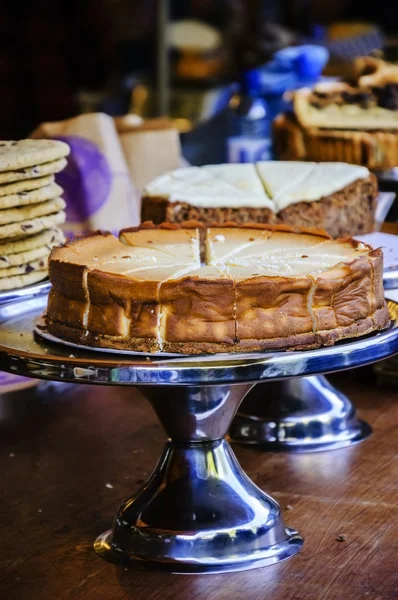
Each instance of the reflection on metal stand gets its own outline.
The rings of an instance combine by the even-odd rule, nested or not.
[[[243,402],[231,426],[229,434],[232,441],[257,446],[264,450],[277,451],[309,452],[336,449],[359,443],[368,437],[372,430],[368,424],[357,419],[355,408],[347,397],[331,385],[324,376],[311,376],[256,385]]]

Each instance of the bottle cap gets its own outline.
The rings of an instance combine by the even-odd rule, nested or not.
[[[309,45],[305,45],[285,48],[275,53],[274,56],[275,60],[280,63],[281,67],[285,69],[291,69],[295,71],[299,78],[308,79],[317,79],[320,75],[329,58],[329,52],[325,47],[318,45]]]

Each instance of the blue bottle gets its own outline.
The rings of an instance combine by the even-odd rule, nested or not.
[[[258,70],[252,70],[245,73],[241,85],[241,92],[232,97],[229,104],[230,114],[230,134],[227,140],[227,160],[231,163],[245,163],[272,159],[271,124],[267,102],[260,95],[260,79]]]

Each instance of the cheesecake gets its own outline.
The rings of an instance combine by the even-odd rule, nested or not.
[[[273,125],[274,146],[278,157],[290,160],[345,161],[362,165],[375,170],[389,169],[398,165],[398,66],[373,57],[363,57],[354,62],[354,76],[351,80],[343,81],[321,82],[310,88],[301,88],[293,94],[293,112],[279,115]]]
[[[87,346],[145,352],[166,352],[190,354],[313,348],[332,344],[341,339],[363,335],[386,327],[389,322],[382,281],[383,253],[351,238],[333,240],[326,232],[307,229],[299,230],[286,226],[253,224],[242,226],[230,223],[223,226],[205,227],[192,222],[180,226],[165,224],[157,227],[151,223],[122,231],[118,238],[109,233],[98,232],[69,242],[53,250],[49,262],[51,285],[46,316],[48,331],[59,338]]]
[[[188,220],[196,220],[208,225],[214,222],[221,223],[232,221],[239,223],[287,224],[296,227],[316,227],[325,229],[333,237],[362,234],[374,230],[377,188],[376,179],[366,167],[352,165],[340,162],[332,163],[277,161],[264,161],[253,164],[228,164],[180,169],[164,174],[147,185],[142,200],[142,221],[181,223]]]

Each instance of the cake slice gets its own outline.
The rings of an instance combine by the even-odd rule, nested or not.
[[[230,259],[245,252],[251,253],[257,250],[259,245],[271,236],[272,229],[262,228],[257,229],[243,228],[213,227],[206,230],[206,264],[220,268]]]
[[[160,311],[159,294],[160,286],[166,280],[180,277],[187,272],[200,267],[199,233],[197,229],[177,230],[172,237],[167,229],[126,230],[121,233],[122,244],[114,235],[99,233],[77,239],[52,252],[50,262],[51,278],[53,286],[49,298],[49,323],[63,335],[67,335],[75,341],[96,345],[122,347],[125,339],[129,338],[129,348],[136,350],[160,347],[159,338]],[[64,315],[66,305],[68,315]]]
[[[185,274],[181,279],[176,279],[163,282],[160,289],[161,318],[160,325],[160,336],[162,349],[167,352],[178,352],[191,354],[200,353],[229,352],[234,351],[236,341],[235,304],[235,285],[233,279],[229,277],[213,266],[205,266]]]
[[[200,246],[199,233],[198,229],[194,228],[175,229],[171,237],[169,230],[164,228],[157,228],[153,227],[135,228],[125,229],[120,232],[120,241],[129,247],[132,257],[137,260],[148,258],[155,259],[155,264],[191,264],[193,268],[200,266]]]
[[[244,163],[242,164],[228,164],[208,165],[203,168],[215,177],[224,181],[232,185],[238,189],[249,193],[257,195],[263,199],[265,204],[269,206],[272,210],[273,207],[268,194],[264,188],[262,181],[257,172],[255,165],[251,163]]]
[[[305,88],[298,90],[294,95],[294,111],[301,126],[305,128],[313,127],[326,129],[371,130],[398,130],[398,66],[378,59],[367,57],[358,60],[355,65],[356,77],[352,82],[342,82],[319,83],[311,89]]]
[[[277,190],[273,198],[278,211],[279,212],[291,205],[300,202],[313,202],[332,195],[344,189],[355,182],[369,179],[370,175],[369,170],[365,167],[350,165],[346,163],[336,162],[328,163],[313,163],[313,166],[307,171],[305,175],[290,185],[281,190]]]
[[[128,346],[131,350],[142,351],[162,350],[163,346],[159,333],[161,316],[160,291],[162,284],[167,281],[180,278],[191,269],[191,265],[175,266],[168,265],[155,268],[130,270],[121,273],[116,265],[115,269],[110,266],[90,271],[87,278],[87,284],[89,292],[89,304],[86,328],[88,332],[88,342],[93,341],[95,346],[98,341],[94,339],[100,334],[100,345],[105,346],[110,343],[115,347],[124,348],[128,339]]]
[[[316,163],[304,163],[289,161],[260,161],[255,166],[265,188],[272,199],[282,196],[288,189],[293,188],[302,181],[315,166]]]
[[[260,269],[268,272],[274,268],[274,263],[280,261],[289,269],[289,261],[300,257],[312,247],[318,247],[319,243],[330,237],[324,232],[299,233],[301,235],[292,235],[293,230],[289,228],[261,227],[253,228],[247,226],[242,228],[220,227],[212,227],[207,230],[206,243],[206,262],[215,266],[227,272],[229,267],[245,267],[251,269]]]
[[[141,216],[143,221],[152,221],[157,224],[165,221],[179,223],[192,220],[208,224],[215,222],[223,223],[229,221],[247,222],[252,221],[267,223],[275,221],[274,205],[265,192],[252,169],[237,170],[237,175],[233,175],[234,165],[222,165],[222,169],[193,168],[179,169],[158,177],[145,188],[143,195]],[[224,175],[220,176],[220,170]]]

